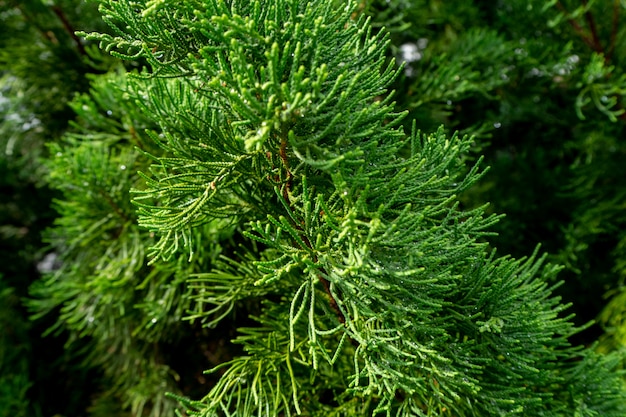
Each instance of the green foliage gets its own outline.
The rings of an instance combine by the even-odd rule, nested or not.
[[[81,65],[61,52],[51,54],[56,63],[34,69],[44,109],[77,115],[61,140],[49,140],[45,165],[36,166],[57,195],[52,205],[59,215],[44,237],[57,264],[31,286],[27,305],[36,323],[52,323],[46,333],[67,336],[67,354],[81,371],[94,374],[84,413],[94,416],[263,416],[310,415],[487,416],[491,415],[620,416],[626,414],[621,351],[606,354],[571,343],[587,325],[575,325],[570,303],[557,296],[559,270],[534,246],[542,239],[570,271],[588,272],[594,244],[611,235],[611,260],[618,275],[624,271],[623,202],[619,134],[624,118],[619,24],[594,24],[593,13],[619,13],[620,3],[514,1],[489,5],[465,1],[307,2],[296,0],[227,1],[223,0],[99,0],[99,10],[110,29],[81,35],[124,63],[108,60],[76,39],[54,7],[30,0],[3,17],[21,31],[2,62],[15,62],[2,87],[18,99],[34,64],[13,58],[33,35],[17,16],[19,10],[44,39],[36,48],[71,46]],[[600,350],[614,350],[621,345],[621,291],[601,318],[615,329],[603,339]],[[7,384],[15,414],[26,413],[27,380]],[[12,288],[0,291],[8,315],[16,305]],[[36,102],[1,101],[14,115]],[[517,225],[492,213],[503,211],[531,219]],[[48,105],[58,82],[65,86],[64,98]],[[27,324],[16,323],[17,338],[24,341]],[[5,362],[17,370],[25,376],[26,362]],[[488,173],[476,151],[482,151],[493,169]],[[526,225],[538,219],[543,229],[537,233]],[[59,17],[51,27],[43,26],[50,13]],[[85,78],[83,65],[102,72]],[[27,142],[10,137],[7,149]],[[77,78],[79,95],[65,85]],[[607,275],[592,282],[619,282]],[[556,217],[568,209],[566,226]],[[48,83],[40,71],[56,72]],[[527,186],[530,173],[540,185]],[[65,117],[54,135],[66,130]],[[493,198],[495,209],[483,204]]]
[[[28,324],[20,320],[21,316],[17,311],[17,301],[13,289],[7,286],[4,279],[0,275],[0,324],[3,330],[0,340],[0,402],[4,405],[0,415],[5,416],[28,416],[30,411],[26,393],[31,384],[28,378],[28,356],[29,352],[28,333]]]
[[[41,160],[46,154],[44,142],[53,141],[61,135],[74,115],[67,103],[76,91],[83,91],[89,86],[83,75],[92,69],[82,60],[85,51],[83,44],[73,33],[73,27],[83,19],[87,22],[82,28],[99,29],[97,10],[90,6],[74,1],[51,2],[33,1],[0,1],[0,187],[3,197],[0,203],[0,271],[2,277],[2,339],[0,343],[2,374],[0,406],[2,415],[16,415],[41,416],[43,411],[54,414],[62,407],[64,412],[72,413],[82,406],[81,398],[86,390],[82,384],[80,371],[67,378],[75,368],[64,354],[56,355],[63,340],[42,340],[39,335],[49,323],[29,323],[21,301],[28,293],[28,286],[39,277],[39,266],[45,267],[51,263],[52,257],[44,258],[41,231],[49,226],[54,215],[49,203],[53,193],[46,187],[45,168]],[[58,393],[75,390],[74,399],[64,398],[61,403]]]
[[[73,117],[67,103],[76,91],[84,91],[88,86],[83,74],[90,70],[81,57],[87,54],[85,48],[73,32],[72,21],[79,20],[75,17],[82,14],[85,19],[97,20],[93,8],[73,4],[49,6],[38,0],[19,1],[0,1],[0,69],[0,94],[5,99],[1,101],[0,147],[13,164],[27,165],[22,175],[28,175],[26,179],[31,182],[41,182],[43,175],[36,158],[41,154],[44,138],[60,135],[67,125],[67,121]],[[89,26],[95,29],[101,26],[93,24]]]
[[[59,217],[46,238],[57,250],[61,267],[30,288],[35,299],[28,304],[38,317],[60,308],[58,327],[69,331],[73,338],[90,338],[84,364],[103,367],[106,379],[103,401],[109,396],[121,399],[123,408],[131,406],[134,415],[142,415],[142,410],[149,404],[148,416],[171,415],[175,404],[164,396],[169,391],[176,392],[177,373],[162,362],[161,344],[171,343],[181,336],[179,324],[185,312],[185,304],[180,297],[187,291],[180,285],[196,264],[165,263],[156,268],[146,267],[145,254],[152,241],[149,232],[139,229],[129,195],[129,189],[139,181],[138,170],[146,166],[147,160],[132,145],[139,146],[147,137],[140,133],[151,126],[150,121],[140,116],[132,106],[120,106],[124,93],[124,78],[119,72],[93,79],[91,94],[77,97],[71,104],[79,117],[74,133],[66,135],[64,144],[52,145],[49,166],[51,184],[60,190],[63,197],[55,202]],[[204,255],[211,249],[205,246],[199,254]],[[115,108],[120,117],[115,119],[111,108]]]
[[[395,55],[406,62],[406,69],[393,86],[399,91],[398,108],[409,109],[422,128],[442,124],[476,136],[474,149],[484,155],[491,170],[479,184],[461,198],[470,207],[491,201],[493,211],[506,213],[507,217],[493,228],[499,235],[488,240],[503,253],[526,255],[532,245],[539,242],[552,254],[552,259],[568,267],[562,275],[568,283],[558,291],[574,302],[579,324],[595,318],[605,304],[604,295],[617,296],[621,291],[624,274],[624,177],[622,173],[624,120],[624,2],[575,1],[510,1],[505,3],[416,1],[364,2],[364,11],[372,15],[377,26],[384,24],[389,28]],[[617,299],[599,319],[610,335],[623,314]],[[622,342],[611,343],[610,336],[605,341],[613,348],[623,346]],[[448,80],[439,91],[440,80]],[[616,323],[608,323],[614,314]],[[591,343],[595,334],[585,341]]]
[[[498,257],[481,242],[498,218],[484,215],[485,207],[462,210],[457,195],[470,188],[482,175],[477,165],[467,171],[464,167],[473,140],[439,131],[406,134],[387,89],[398,73],[384,54],[388,40],[382,31],[376,36],[351,3],[336,9],[333,3],[285,1],[239,3],[150,1],[143,4],[102,0],[100,9],[115,33],[87,35],[117,57],[145,61],[149,67],[130,75],[112,74],[92,80],[92,94],[75,99],[73,107],[80,117],[77,133],[68,135],[63,145],[51,148],[50,180],[64,195],[56,204],[60,215],[48,238],[61,256],[62,266],[34,288],[31,308],[41,314],[60,308],[58,326],[76,336],[93,338],[88,363],[104,367],[110,393],[132,406],[133,413],[168,414],[175,406],[160,397],[169,389],[191,415],[510,415],[568,415],[578,409],[582,415],[623,413],[623,393],[615,361],[569,345],[567,339],[577,331],[549,283],[558,270],[536,253],[525,259]],[[211,371],[219,375],[204,400],[194,400],[177,388],[174,370],[154,352],[167,340],[178,342],[193,328],[178,324],[184,317],[213,328],[229,321],[237,314],[251,314],[251,322],[238,324],[234,354]],[[414,102],[413,109],[446,99],[462,100],[477,91],[499,88],[507,80],[498,69],[478,70],[494,54],[504,58],[511,47],[492,31],[473,31],[451,49],[451,66],[421,85],[423,101]],[[590,367],[595,373],[582,381],[578,375]],[[470,75],[457,84],[459,67]],[[480,45],[478,56],[462,58]],[[445,58],[436,58],[433,67],[444,66]],[[132,375],[125,371],[131,365],[141,371]]]

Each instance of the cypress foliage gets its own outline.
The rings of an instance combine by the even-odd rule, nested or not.
[[[365,11],[391,32],[396,55],[408,61],[407,68],[393,86],[400,92],[398,108],[408,109],[423,127],[441,124],[475,136],[477,150],[492,169],[481,182],[461,198],[470,207],[490,201],[494,210],[508,215],[492,229],[499,234],[488,240],[501,251],[518,256],[529,254],[528,246],[540,242],[552,255],[550,259],[567,267],[560,276],[568,283],[557,291],[573,303],[579,325],[597,317],[600,324],[577,338],[589,344],[604,330],[602,349],[620,349],[623,345],[624,216],[623,138],[624,134],[624,5],[617,2],[575,1],[510,1],[505,3],[416,1],[367,2]],[[599,317],[607,299],[613,299]]]
[[[101,394],[91,405],[91,415],[193,415],[200,416],[303,415],[346,416],[369,415],[433,416],[540,415],[622,416],[626,407],[619,356],[572,345],[567,341],[580,330],[554,292],[558,268],[537,250],[524,259],[496,255],[485,242],[500,217],[486,213],[486,206],[464,209],[460,198],[484,177],[481,161],[472,161],[469,151],[485,145],[437,127],[437,112],[425,122],[397,109],[390,87],[412,66],[397,67],[386,55],[390,37],[365,19],[366,4],[290,0],[226,1],[130,1],[100,0],[100,10],[112,32],[85,35],[116,57],[145,65],[130,73],[121,65],[108,73],[90,77],[90,92],[76,96],[71,105],[78,119],[61,143],[50,145],[49,182],[60,194],[54,205],[60,215],[46,236],[61,266],[31,287],[29,306],[35,318],[59,314],[54,330],[68,332],[71,343],[84,343],[84,366],[102,369]],[[439,104],[487,89],[475,75],[451,91],[423,98]],[[494,48],[481,51],[487,61],[490,51],[506,51],[493,32],[475,31],[458,51],[470,50],[471,40]],[[464,63],[459,52],[448,73],[434,74],[433,85],[452,85]],[[466,131],[483,133],[485,122]],[[403,28],[401,20],[392,20],[391,29]]]

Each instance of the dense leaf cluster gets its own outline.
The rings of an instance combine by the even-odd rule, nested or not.
[[[47,332],[65,336],[75,360],[97,373],[90,415],[293,416],[299,415],[350,416],[373,415],[430,416],[542,415],[620,416],[626,414],[620,352],[602,354],[570,342],[581,330],[558,295],[557,267],[525,240],[521,251],[512,238],[508,247],[492,231],[513,227],[484,204],[484,195],[494,196],[498,210],[508,204],[491,191],[507,179],[482,170],[481,150],[499,174],[523,145],[499,146],[497,136],[543,111],[553,136],[564,126],[547,110],[561,99],[570,104],[572,145],[564,148],[575,174],[568,187],[558,188],[567,201],[591,201],[597,193],[614,195],[596,209],[578,204],[560,256],[572,270],[585,248],[576,245],[615,221],[623,192],[614,165],[593,166],[599,127],[610,121],[602,137],[611,144],[623,114],[618,23],[601,30],[591,16],[608,6],[591,1],[578,8],[559,2],[508,2],[504,10],[467,1],[309,2],[294,0],[227,1],[223,0],[99,0],[100,13],[110,29],[81,35],[126,64],[109,61],[66,31],[69,19],[35,1],[27,10],[58,14],[60,27],[40,33],[51,43],[62,38],[99,74],[80,78],[91,90],[75,95],[69,106],[77,118],[61,139],[50,141],[46,163],[38,166],[57,195],[53,205],[59,215],[44,236],[55,262],[31,287],[27,306],[34,320],[55,320]],[[3,323],[16,306],[13,289],[2,287],[0,296],[10,302],[0,314]],[[27,338],[20,323],[0,346]],[[16,411],[30,383],[17,380]],[[554,147],[532,155],[552,162]],[[16,63],[9,86],[26,74]],[[502,256],[488,246],[495,243],[516,255]],[[20,362],[9,372],[23,377],[26,363]],[[568,25],[580,38],[580,45],[569,41]],[[545,105],[533,99],[551,93]],[[618,21],[620,5],[609,7]],[[448,132],[452,127],[473,137]],[[543,30],[550,36],[528,36]],[[530,139],[523,149],[537,145]]]
[[[539,242],[552,254],[551,259],[567,267],[560,276],[568,283],[558,291],[573,302],[579,325],[596,317],[605,306],[605,296],[613,299],[599,317],[602,329],[597,327],[584,339],[588,342],[604,332],[603,349],[611,350],[623,346],[622,325],[624,313],[622,287],[624,276],[624,207],[626,186],[623,173],[624,142],[624,42],[625,36],[624,5],[618,2],[561,1],[515,1],[487,4],[458,1],[418,1],[366,2],[366,12],[381,19],[391,33],[392,47],[407,69],[393,86],[399,91],[397,108],[406,109],[426,127],[442,124],[476,136],[476,149],[492,169],[481,182],[462,198],[470,207],[485,201],[492,201],[492,209],[508,216],[492,228],[499,236],[489,239],[500,251],[518,256],[529,254],[528,246]]]

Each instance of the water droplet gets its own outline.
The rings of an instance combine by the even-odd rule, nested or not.
[[[151,322],[153,323],[153,324],[157,322],[157,319],[156,318],[152,318]]]
[[[120,165],[120,169],[123,170],[127,169],[126,168],[126,166],[124,165]]]
[[[111,116],[113,112],[111,110],[107,110],[106,113],[108,116]]]
[[[499,122],[497,122],[492,125],[497,129],[501,127],[501,123]]]

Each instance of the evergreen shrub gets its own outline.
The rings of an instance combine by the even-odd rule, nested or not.
[[[76,361],[97,372],[89,409],[90,415],[170,416],[352,416],[375,415],[422,416],[624,416],[626,407],[620,352],[603,353],[569,341],[585,327],[575,325],[568,304],[555,295],[560,267],[550,263],[533,242],[525,257],[502,256],[489,246],[500,217],[489,212],[476,190],[489,176],[476,152],[487,147],[488,116],[468,124],[459,116],[460,135],[438,126],[454,115],[453,104],[467,106],[509,84],[497,65],[517,59],[509,53],[515,42],[494,30],[469,29],[457,42],[443,39],[438,47],[451,54],[410,60],[395,39],[413,28],[438,29],[411,20],[421,4],[431,14],[439,2],[390,2],[385,12],[375,13],[376,3],[285,0],[228,1],[220,0],[99,0],[100,12],[110,29],[81,35],[128,64],[113,64],[110,71],[88,76],[90,90],[76,95],[70,105],[77,118],[61,140],[50,142],[44,170],[58,197],[53,203],[58,215],[45,237],[59,265],[32,285],[27,305],[34,319],[55,318],[48,332],[66,335]],[[405,62],[401,67],[387,56],[391,39]],[[462,2],[469,18],[489,13],[468,2]],[[391,86],[412,85],[394,95]],[[413,53],[427,53],[418,41]]]

